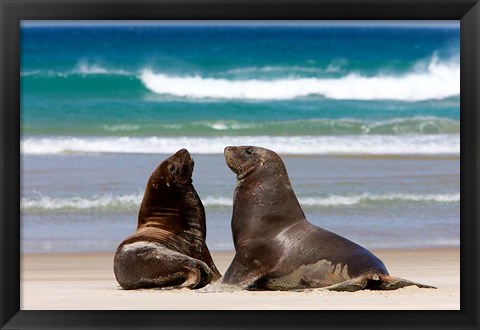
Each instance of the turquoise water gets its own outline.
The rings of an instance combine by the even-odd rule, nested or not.
[[[451,24],[432,26],[378,26],[313,24],[280,26],[250,25],[127,25],[39,26],[26,23],[21,29],[22,229],[22,248],[28,252],[69,251],[109,251],[134,229],[137,211],[148,176],[159,162],[178,149],[186,147],[195,157],[194,183],[206,207],[210,246],[213,250],[232,249],[229,223],[235,178],[225,165],[222,154],[226,145],[259,145],[275,150],[284,157],[295,190],[310,221],[343,234],[370,247],[394,247],[456,245],[459,241],[460,62],[459,57],[459,25]],[[410,224],[409,231],[391,230],[401,228],[406,221]],[[93,234],[86,229],[93,226],[97,229]]]
[[[459,134],[459,29],[449,26],[442,28],[371,28],[322,26],[298,27],[167,26],[87,27],[27,27],[21,29],[21,48],[22,130],[25,135],[124,136],[232,136],[257,135],[280,136],[302,135],[415,134]],[[33,141],[27,151],[42,152]]]

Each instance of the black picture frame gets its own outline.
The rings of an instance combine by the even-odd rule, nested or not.
[[[270,0],[116,0],[0,0],[1,43],[0,120],[0,321],[1,329],[70,329],[78,328],[113,329],[196,328],[217,329],[238,328],[261,329],[305,328],[400,329],[479,329],[478,313],[479,241],[478,211],[480,180],[479,174],[480,94],[480,5],[478,0]],[[460,20],[461,48],[461,88],[460,105],[461,121],[460,172],[461,194],[460,212],[461,240],[461,299],[459,311],[44,311],[20,311],[20,73],[20,20],[205,20],[357,20]]]

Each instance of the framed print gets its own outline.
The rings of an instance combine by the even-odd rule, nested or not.
[[[18,2],[2,0],[1,187],[1,329],[38,328],[349,328],[478,328],[478,215],[479,5],[477,1],[341,1],[333,2],[165,1]]]

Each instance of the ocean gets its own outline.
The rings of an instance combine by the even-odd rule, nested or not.
[[[114,251],[121,240],[135,230],[137,213],[148,176],[161,161],[181,148],[187,148],[195,159],[194,185],[205,206],[207,215],[207,243],[212,251],[233,250],[230,225],[235,175],[226,167],[222,150],[229,145],[256,145],[275,150],[284,160],[294,189],[309,221],[324,228],[334,231],[368,248],[409,248],[459,245],[460,201],[460,59],[460,24],[385,24],[377,25],[316,23],[302,24],[200,24],[196,23],[170,24],[30,24],[24,21],[21,28],[21,231],[22,253]]]

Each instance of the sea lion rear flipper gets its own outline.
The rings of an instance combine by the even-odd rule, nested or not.
[[[160,287],[161,290],[181,289],[185,288],[192,289],[197,289],[202,288],[211,282],[212,276],[212,272],[210,268],[204,262],[190,257],[189,261],[189,265],[183,265],[181,272],[178,273],[183,282],[177,285]]]
[[[340,291],[353,292],[365,289],[367,285],[368,279],[368,278],[363,276],[361,277],[355,278],[351,280],[349,280],[329,286],[322,288],[331,291]]]
[[[200,260],[196,260],[197,262],[199,272],[200,280],[193,288],[196,289],[201,288],[212,282],[212,280],[216,279],[216,274],[212,268],[204,262]]]
[[[436,289],[436,287],[422,284],[414,282],[404,279],[387,275],[376,276],[372,277],[371,275],[365,275],[360,277],[359,277],[323,288],[324,289],[332,291],[343,291],[352,292],[366,289],[377,290],[394,290],[409,286],[416,286],[420,288],[431,288]]]
[[[381,277],[381,282],[379,286],[378,287],[379,290],[394,290],[405,287],[410,286],[416,286],[420,288],[426,288],[437,289],[436,287],[428,285],[426,285],[414,282],[404,279],[396,277],[386,275]]]
[[[127,290],[145,288],[187,288],[194,289],[202,287],[210,283],[213,273],[206,263],[202,261],[170,249],[156,242],[140,241],[123,245],[117,250],[114,260],[114,273],[117,280],[123,289]]]

